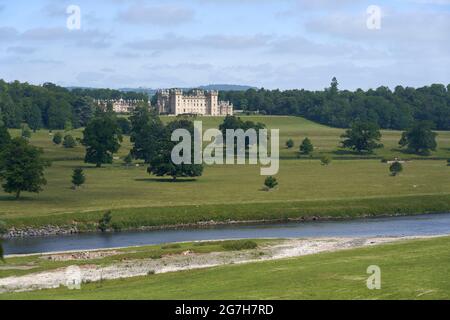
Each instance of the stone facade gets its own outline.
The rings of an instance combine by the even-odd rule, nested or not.
[[[97,104],[101,109],[105,110],[108,103],[112,103],[113,111],[117,113],[131,113],[134,108],[139,104],[145,101],[141,100],[129,100],[119,99],[117,100],[97,100]]]
[[[168,90],[159,90],[157,93],[157,108],[161,114],[177,115],[184,114],[191,114],[207,116],[218,116],[233,115],[233,105],[228,102],[218,100],[218,91],[213,91],[193,90],[188,93],[184,93],[181,89],[172,89]]]

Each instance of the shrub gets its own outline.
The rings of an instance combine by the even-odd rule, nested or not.
[[[111,211],[107,211],[99,221],[98,229],[103,232],[107,231],[110,227],[112,218],[112,214]]]
[[[65,135],[64,138],[63,144],[64,148],[74,148],[76,146],[76,142],[74,138],[70,135]]]
[[[29,139],[30,139],[32,135],[31,131],[28,126],[24,126],[23,125],[21,134],[22,138]]]
[[[395,176],[399,174],[403,169],[403,167],[401,163],[396,161],[397,162],[392,163],[392,164],[389,169],[391,173],[392,176]]]
[[[54,134],[53,139],[52,141],[57,145],[61,144],[62,142],[62,134],[58,132]]]
[[[299,148],[300,152],[301,153],[307,155],[311,154],[312,151],[313,153],[314,147],[309,138],[306,137],[303,141]]]
[[[271,176],[270,176],[266,178],[264,184],[268,189],[272,189],[275,188],[278,184],[277,179]]]
[[[450,159],[447,159],[447,165],[450,166]]]
[[[332,160],[331,158],[327,156],[323,156],[321,159],[321,164],[325,166],[329,165],[330,164]]]
[[[290,149],[294,147],[294,141],[291,139],[290,139],[286,141],[286,146],[289,150]]]
[[[236,251],[254,249],[258,247],[257,243],[251,240],[238,240],[236,241],[227,241],[222,244],[222,246],[225,250],[230,251]]]
[[[73,170],[72,181],[72,183],[75,188],[79,187],[85,183],[85,177],[82,169],[81,168],[77,168]]]

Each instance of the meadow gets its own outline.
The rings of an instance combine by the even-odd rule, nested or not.
[[[83,163],[84,148],[65,149],[52,143],[50,133],[45,129],[32,134],[31,143],[44,149],[45,157],[53,162],[46,171],[47,185],[40,194],[24,194],[20,201],[15,201],[13,196],[0,192],[0,220],[17,227],[52,225],[78,225],[80,229],[96,229],[95,224],[107,210],[112,210],[114,221],[118,227],[129,228],[193,223],[212,220],[223,222],[230,220],[270,220],[317,216],[322,217],[352,217],[366,215],[422,213],[450,210],[450,169],[445,162],[450,156],[450,132],[438,132],[438,150],[427,157],[406,154],[397,149],[401,131],[382,131],[384,149],[376,150],[374,154],[364,157],[338,148],[340,136],[345,130],[326,127],[298,117],[275,117],[251,116],[243,119],[265,123],[267,127],[280,129],[281,157],[278,189],[268,192],[262,190],[264,178],[259,173],[260,166],[240,165],[225,165],[207,166],[202,177],[194,180],[182,180],[172,183],[170,178],[160,178],[148,175],[145,165],[138,162],[127,168],[123,163],[123,158],[132,147],[126,136],[113,164],[99,168]],[[396,177],[389,176],[388,165],[380,161],[382,157],[409,159],[400,175]],[[81,189],[73,190],[70,183],[72,171],[76,166],[84,169],[87,181]],[[299,157],[297,151],[301,140],[308,135],[315,147],[313,157]],[[197,120],[202,120],[204,129],[218,126],[224,118],[205,117]],[[322,166],[318,159],[323,155],[330,155],[334,161],[328,166]],[[293,149],[284,148],[284,142],[291,137],[297,143]],[[80,138],[83,131],[79,129],[69,133]],[[12,135],[20,135],[19,130],[13,130]],[[174,118],[163,117],[166,122]]]
[[[153,275],[141,277],[84,284],[80,290],[58,289],[0,295],[0,299],[54,299],[58,300],[71,299],[242,299],[424,299],[450,299],[450,257],[448,253],[450,237],[404,241],[371,247],[318,254],[296,258],[216,267],[212,268]],[[378,265],[381,271],[381,290],[369,290],[366,285],[366,281],[369,276],[366,272],[369,265]]]

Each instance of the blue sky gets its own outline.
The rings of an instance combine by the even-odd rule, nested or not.
[[[17,80],[38,84],[52,82],[66,86],[119,87],[180,87],[219,83],[246,84],[260,87],[287,89],[292,88],[323,89],[334,75],[338,78],[341,88],[351,89],[401,85],[416,87],[433,83],[450,83],[450,0],[359,0],[168,0],[164,1],[124,0],[18,0],[12,1],[0,0],[0,77],[8,81]],[[71,3],[81,8],[81,30],[68,30],[66,26],[67,8]],[[381,29],[369,30],[366,24],[368,16],[366,11],[369,5],[377,5],[381,10]]]

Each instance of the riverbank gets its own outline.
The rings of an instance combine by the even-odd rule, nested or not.
[[[122,249],[100,250],[90,250],[75,252],[66,252],[34,255],[7,257],[7,264],[0,267],[0,274],[23,273],[23,275],[15,275],[0,278],[0,293],[17,292],[57,288],[66,284],[67,276],[67,267],[71,265],[78,265],[83,283],[88,283],[108,280],[129,278],[174,272],[256,262],[264,262],[288,258],[292,258],[324,252],[331,252],[377,245],[407,240],[429,238],[431,237],[367,237],[365,238],[331,238],[309,239],[263,240],[257,242],[251,240],[204,242],[164,245],[160,247],[134,247]],[[45,271],[33,272],[33,260],[45,261]],[[158,255],[148,256],[153,250],[160,250]],[[232,250],[223,250],[227,242]]]
[[[9,215],[0,217],[5,223],[8,230],[4,238],[42,236],[94,232],[99,232],[98,223],[107,210],[111,212],[112,218],[108,231],[145,230],[161,230],[195,228],[203,228],[228,225],[298,221],[331,220],[406,215],[446,212],[450,212],[450,194],[441,195],[425,195],[382,197],[374,197],[351,199],[259,202],[234,204],[218,204],[175,206],[132,208],[121,208],[98,211],[58,213],[28,217]]]

